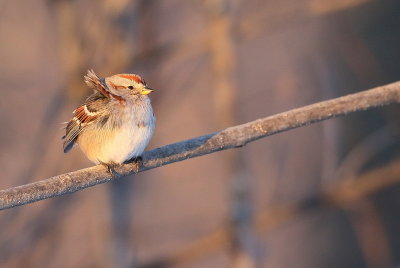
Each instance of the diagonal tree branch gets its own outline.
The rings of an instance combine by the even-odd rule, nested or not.
[[[142,157],[143,163],[138,172],[140,172],[187,159],[223,150],[240,147],[258,139],[306,125],[347,114],[393,103],[400,103],[400,82],[390,84],[365,91],[306,106],[236,126],[230,127],[221,131],[165,146],[145,152]],[[96,166],[60,175],[44,180],[0,191],[0,210],[14,207],[61,195],[78,191],[95,185],[113,180],[111,176],[103,166]],[[134,163],[127,163],[114,170],[122,176],[134,174]]]

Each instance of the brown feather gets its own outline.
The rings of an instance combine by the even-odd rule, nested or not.
[[[66,133],[64,137],[63,136],[64,144],[63,142],[64,152],[68,152],[72,148],[76,141],[76,140],[84,127],[91,123],[95,120],[100,116],[101,112],[95,109],[95,106],[91,108],[91,105],[105,100],[105,97],[96,99],[94,95],[90,97],[96,100],[92,101],[89,101],[74,110],[74,116],[67,125],[66,129]],[[88,111],[90,115],[85,112]]]
[[[85,81],[88,86],[96,90],[106,97],[108,98],[112,97],[120,102],[121,104],[126,102],[125,101],[121,96],[116,95],[109,91],[107,87],[101,79],[95,74],[93,70],[88,70],[88,72],[86,76],[85,77]],[[111,85],[116,89],[125,88],[122,86],[117,86],[113,84]],[[139,78],[141,82],[143,80]]]
[[[106,88],[106,87],[102,82],[98,76],[97,76],[93,70],[88,70],[87,76],[86,74],[84,77],[85,79],[85,83],[91,88],[92,88],[96,90],[105,96],[105,97],[110,98],[110,93]]]
[[[118,76],[122,78],[128,79],[144,85],[146,85],[146,83],[140,76],[133,74],[119,74]]]
[[[98,116],[94,111],[92,116],[86,113],[85,108],[87,105],[85,104],[75,109],[74,114],[75,114],[75,118],[79,120],[82,123],[88,123],[96,119]]]
[[[120,89],[124,89],[127,87],[123,86],[120,86],[116,85],[110,81],[108,82],[114,89],[118,90]]]

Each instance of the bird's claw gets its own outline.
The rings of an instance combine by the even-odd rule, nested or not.
[[[116,173],[115,169],[117,167],[121,165],[114,163],[100,163],[105,166],[107,170],[111,175],[114,179],[120,177],[120,175],[117,171]]]
[[[143,164],[143,160],[142,157],[138,156],[138,157],[132,159],[133,163],[134,161],[134,165],[133,169],[135,173],[138,173],[139,170],[141,165]]]
[[[121,164],[111,163],[102,163],[101,161],[101,164],[105,166],[107,170],[111,175],[113,178],[117,178],[121,176],[118,172],[116,172],[115,168],[121,166]],[[141,165],[143,164],[143,160],[142,157],[138,156],[128,161],[130,162],[133,162],[133,169],[135,173],[138,173]]]

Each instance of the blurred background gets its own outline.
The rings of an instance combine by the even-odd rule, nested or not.
[[[0,145],[1,189],[36,181],[92,165],[77,148],[63,155],[61,137],[64,133],[61,123],[70,120],[71,112],[92,92],[83,83],[83,76],[91,67],[102,77],[118,73],[136,73],[144,77],[151,87],[158,89],[151,97],[157,119],[157,127],[149,149],[205,134],[294,108],[396,81],[400,79],[400,2],[396,0],[231,0],[196,0],[186,1],[136,0],[69,1],[65,0],[4,1],[0,2],[0,79],[2,96],[0,100]],[[77,193],[0,212],[0,267],[275,267],[400,267],[400,151],[399,106],[392,105],[297,129],[254,142],[241,149],[221,152],[155,169],[129,178],[91,188]]]

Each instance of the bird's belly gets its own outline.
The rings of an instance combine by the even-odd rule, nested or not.
[[[134,126],[133,127],[120,129],[116,134],[115,132],[114,138],[104,143],[102,150],[102,156],[99,160],[104,163],[108,163],[112,162],[117,163],[122,163],[125,161],[135,157],[140,156],[148,144],[150,139],[152,135],[152,131],[149,127],[145,126],[142,127]]]
[[[145,125],[145,126],[132,125],[128,127],[123,127],[110,131],[107,133],[100,131],[89,133],[88,132],[86,137],[80,137],[83,138],[90,139],[91,148],[85,148],[79,144],[82,150],[92,162],[97,164],[102,163],[115,163],[120,164],[132,158],[140,156],[149,142],[150,139],[153,133],[153,128],[150,126]]]

